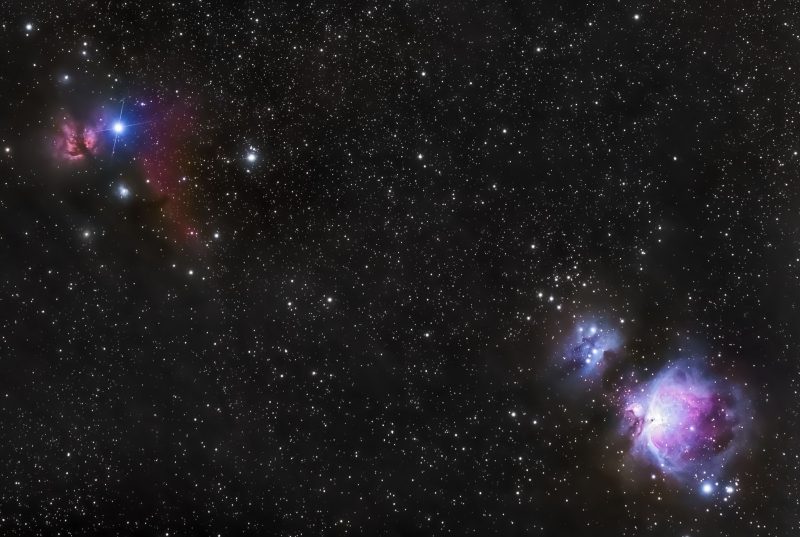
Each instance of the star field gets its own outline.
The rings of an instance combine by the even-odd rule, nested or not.
[[[790,2],[422,2],[144,1],[12,0],[0,17],[0,292],[0,529],[3,535],[461,535],[782,537],[800,532],[800,436],[800,216],[800,123],[800,11]]]

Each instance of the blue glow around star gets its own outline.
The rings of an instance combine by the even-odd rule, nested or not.
[[[620,351],[622,344],[622,339],[618,331],[609,325],[598,321],[599,322],[587,322],[578,324],[565,345],[562,357],[569,367],[573,367],[584,377],[600,377],[611,359]]]

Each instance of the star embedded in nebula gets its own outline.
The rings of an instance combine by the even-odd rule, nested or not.
[[[131,194],[130,190],[126,185],[122,184],[120,184],[117,188],[117,194],[120,199],[127,199],[130,195]]]
[[[682,480],[698,476],[716,476],[738,449],[745,436],[745,423],[744,414],[746,402],[738,386],[707,374],[701,366],[689,361],[682,361],[665,369],[641,389],[628,397],[624,411],[632,442],[631,451],[635,458],[659,467],[664,473]],[[702,493],[710,493],[715,489],[709,481],[700,485]]]
[[[593,379],[601,377],[613,359],[617,358],[622,346],[622,337],[616,329],[605,323],[598,321],[592,321],[577,325],[567,341],[561,357],[563,362],[569,367],[574,369],[584,378]]]
[[[55,156],[59,159],[70,161],[76,161],[83,160],[90,156],[98,156],[106,145],[102,142],[109,132],[113,137],[111,144],[111,156],[115,154],[120,137],[126,133],[130,127],[144,125],[147,121],[127,124],[123,119],[124,100],[118,113],[110,124],[102,119],[92,121],[88,120],[81,121],[70,118],[65,118],[59,129],[54,141]],[[68,80],[68,74],[63,79]]]

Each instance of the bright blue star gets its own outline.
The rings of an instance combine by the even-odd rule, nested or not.
[[[112,157],[115,153],[120,138],[129,128],[147,124],[149,121],[130,123],[123,122],[123,113],[125,109],[125,100],[123,99],[120,106],[120,110],[118,115],[114,122],[109,125],[111,126],[102,132],[109,132],[113,133]]]

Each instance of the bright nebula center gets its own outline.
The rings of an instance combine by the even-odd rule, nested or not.
[[[627,404],[625,411],[633,438],[633,451],[635,455],[655,464],[668,473],[679,476],[689,474],[715,474],[735,450],[737,442],[743,436],[743,423],[741,412],[743,405],[742,396],[735,386],[704,376],[698,368],[690,364],[684,363],[669,368],[662,372]]]

